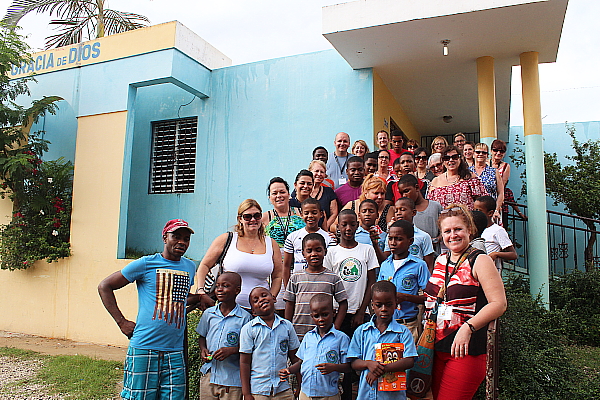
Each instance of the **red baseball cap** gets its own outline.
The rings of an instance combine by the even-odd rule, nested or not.
[[[167,234],[168,233],[173,232],[180,228],[184,228],[189,229],[190,233],[194,234],[194,232],[189,226],[187,222],[181,219],[172,219],[174,220],[169,220],[165,225],[163,229],[162,234],[163,236]]]

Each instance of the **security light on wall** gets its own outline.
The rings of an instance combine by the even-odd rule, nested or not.
[[[450,42],[450,40],[449,39],[445,39],[440,42],[443,46],[443,56],[448,56],[449,52],[448,45]]]

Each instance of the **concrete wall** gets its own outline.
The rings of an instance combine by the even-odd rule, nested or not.
[[[299,170],[308,166],[313,148],[322,144],[332,152],[334,135],[341,130],[347,132],[353,141],[360,139],[371,141],[373,122],[373,83],[371,70],[354,70],[334,51],[325,51],[212,70],[209,98],[197,98],[187,105],[194,97],[178,88],[161,85],[138,90],[134,130],[128,213],[127,247],[143,250],[153,250],[161,247],[160,232],[165,220],[177,217],[186,219],[195,229],[188,255],[199,260],[215,237],[234,224],[237,207],[245,198],[256,198],[265,210],[270,209],[265,192],[269,179],[279,175],[291,184]],[[198,132],[196,174],[196,191],[192,194],[148,194],[149,162],[151,139],[151,121],[176,118],[198,115]]]

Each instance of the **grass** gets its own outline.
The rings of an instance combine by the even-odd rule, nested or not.
[[[0,355],[26,359],[36,358],[44,361],[44,365],[33,380],[50,386],[50,392],[55,393],[68,394],[71,398],[81,400],[101,400],[118,398],[117,384],[122,378],[122,364],[118,362],[94,359],[82,355],[68,356],[64,355],[56,356],[47,356],[35,352],[11,348],[0,348]]]
[[[581,393],[589,394],[589,398],[600,399],[600,347],[580,346],[566,346],[565,351],[570,357],[574,365],[583,372],[584,378],[577,384]]]

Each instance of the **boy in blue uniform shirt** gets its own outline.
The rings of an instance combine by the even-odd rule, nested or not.
[[[397,300],[400,306],[394,316],[396,320],[404,325],[411,331],[414,341],[418,341],[419,322],[418,317],[418,304],[424,304],[425,296],[419,295],[419,289],[424,289],[430,279],[430,273],[424,261],[410,254],[409,248],[413,242],[414,233],[412,224],[404,220],[393,222],[388,231],[388,243],[392,253],[382,264],[379,272],[378,281],[391,281],[397,287]]]
[[[281,380],[286,380],[290,374],[301,372],[302,380],[300,400],[310,400],[316,398],[320,400],[339,400],[339,393],[338,384],[340,372],[350,372],[350,365],[346,362],[346,358],[349,342],[348,336],[334,327],[333,322],[335,314],[331,295],[320,293],[313,296],[310,301],[311,316],[316,327],[310,331],[306,333],[298,351],[297,356],[300,360],[291,366],[280,371]]]
[[[413,367],[415,358],[417,354],[413,338],[409,330],[394,319],[394,312],[397,307],[396,294],[396,287],[390,281],[378,281],[371,287],[371,305],[375,315],[370,321],[360,326],[355,332],[351,341],[347,356],[352,362],[352,368],[361,372],[357,399],[363,400],[406,400],[406,391],[392,391],[388,392],[378,391],[377,384],[378,378],[388,372],[404,371]],[[402,343],[404,347],[402,358],[386,365],[375,360],[375,347],[376,343]]]
[[[215,293],[219,304],[209,308],[203,313],[196,330],[200,336],[198,340],[202,358],[206,361],[201,370],[203,375],[200,381],[200,400],[212,399],[235,400],[241,399],[242,395],[239,364],[239,339],[241,328],[252,319],[249,313],[236,304],[236,298],[241,289],[241,278],[239,274],[234,272],[224,272],[217,278]]]
[[[298,360],[295,354],[300,344],[292,324],[288,321],[275,314],[275,299],[267,289],[262,287],[256,287],[249,293],[249,299],[255,318],[242,327],[240,335],[240,372],[243,396],[244,400],[267,400],[271,399],[284,400],[293,400],[294,398],[288,382],[280,380],[279,371],[287,366],[288,356],[293,364]]]

